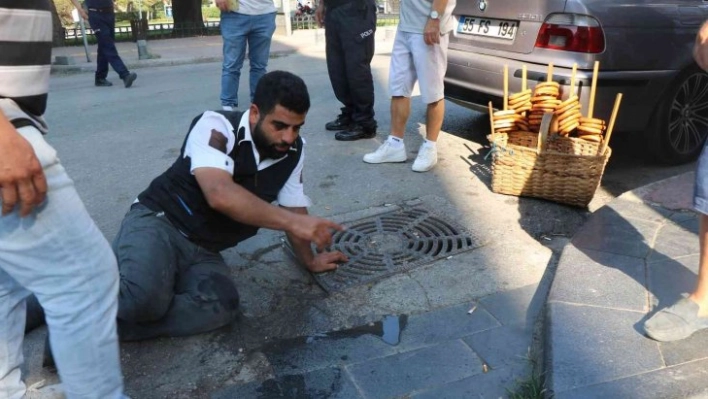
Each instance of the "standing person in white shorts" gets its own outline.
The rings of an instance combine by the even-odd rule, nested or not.
[[[425,172],[433,168],[437,162],[436,142],[440,132],[444,116],[444,78],[447,66],[447,50],[450,34],[457,23],[451,15],[457,0],[435,0],[431,2],[424,0],[406,0],[401,2],[400,18],[391,58],[389,77],[389,89],[391,97],[391,133],[386,141],[374,152],[365,155],[363,161],[369,163],[406,162],[407,156],[403,140],[411,105],[411,95],[416,81],[418,80],[422,99],[427,104],[426,119],[426,137],[412,166],[412,171]]]

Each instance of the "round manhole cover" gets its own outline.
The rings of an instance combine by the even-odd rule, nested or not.
[[[403,239],[398,235],[390,233],[376,233],[378,234],[373,234],[367,237],[367,248],[372,252],[379,254],[403,252]]]
[[[341,251],[349,257],[349,262],[340,266],[334,272],[315,275],[316,279],[328,292],[358,284],[371,281],[430,262],[443,257],[478,247],[477,242],[453,224],[434,216],[424,209],[417,208],[393,212],[347,223],[347,230],[334,235],[332,249]]]

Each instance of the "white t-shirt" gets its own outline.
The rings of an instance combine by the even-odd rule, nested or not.
[[[273,0],[238,0],[239,6],[238,10],[236,12],[240,14],[251,15],[259,15],[276,12],[276,8]]]
[[[423,34],[425,26],[428,20],[432,7],[432,2],[425,0],[401,0],[400,7],[400,21],[397,29],[404,32]],[[457,20],[451,16],[456,4],[456,0],[448,0],[445,10],[440,16],[440,32],[444,34],[454,30],[457,24]]]
[[[225,116],[215,112],[207,111],[200,118],[190,132],[185,146],[184,157],[189,156],[191,160],[191,172],[202,167],[216,168],[229,172],[232,176],[234,172],[234,160],[226,154],[231,152],[238,143],[234,131],[244,128],[245,134],[242,141],[250,141],[252,145],[254,158],[258,166],[258,171],[263,170],[285,159],[288,155],[278,159],[261,159],[253,141],[249,123],[250,110],[243,113],[238,129],[234,128]],[[304,138],[303,143],[303,150],[298,163],[278,195],[277,200],[280,206],[291,207],[311,207],[311,200],[305,194],[301,176],[304,165]],[[226,153],[210,145],[213,134],[220,133],[226,138]]]

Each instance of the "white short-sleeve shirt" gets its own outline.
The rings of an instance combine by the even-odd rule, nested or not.
[[[193,127],[188,136],[185,147],[184,156],[191,158],[191,173],[200,168],[207,167],[221,169],[233,175],[235,166],[234,161],[228,154],[243,141],[248,141],[252,143],[253,154],[260,171],[265,169],[285,159],[288,155],[278,159],[266,159],[262,160],[253,142],[249,122],[250,111],[244,112],[238,127],[234,128],[227,118],[219,113],[211,111],[206,111]],[[302,153],[298,163],[279,193],[277,200],[279,205],[287,207],[307,207],[311,206],[311,201],[304,191],[302,176],[305,155],[304,150],[305,139],[302,139],[303,145]],[[238,142],[235,132],[243,128],[245,133],[242,140]]]

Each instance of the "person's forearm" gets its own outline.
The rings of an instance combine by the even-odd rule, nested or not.
[[[293,213],[264,201],[241,186],[232,183],[220,185],[212,190],[218,190],[222,192],[204,192],[206,198],[212,208],[239,222],[250,225],[265,228],[284,231],[289,231],[295,218]]]
[[[17,134],[17,131],[9,120],[4,114],[1,109],[0,112],[0,136],[6,137],[7,136],[13,134],[13,135]]]
[[[82,8],[82,7],[78,0],[71,0],[72,3],[77,10],[81,10]]]
[[[306,240],[300,239],[289,233],[286,233],[289,241],[297,258],[305,267],[310,268],[313,262],[314,257],[310,242]],[[290,212],[296,213],[298,214],[307,215],[308,213],[306,208],[291,208],[287,207],[283,208]]]

